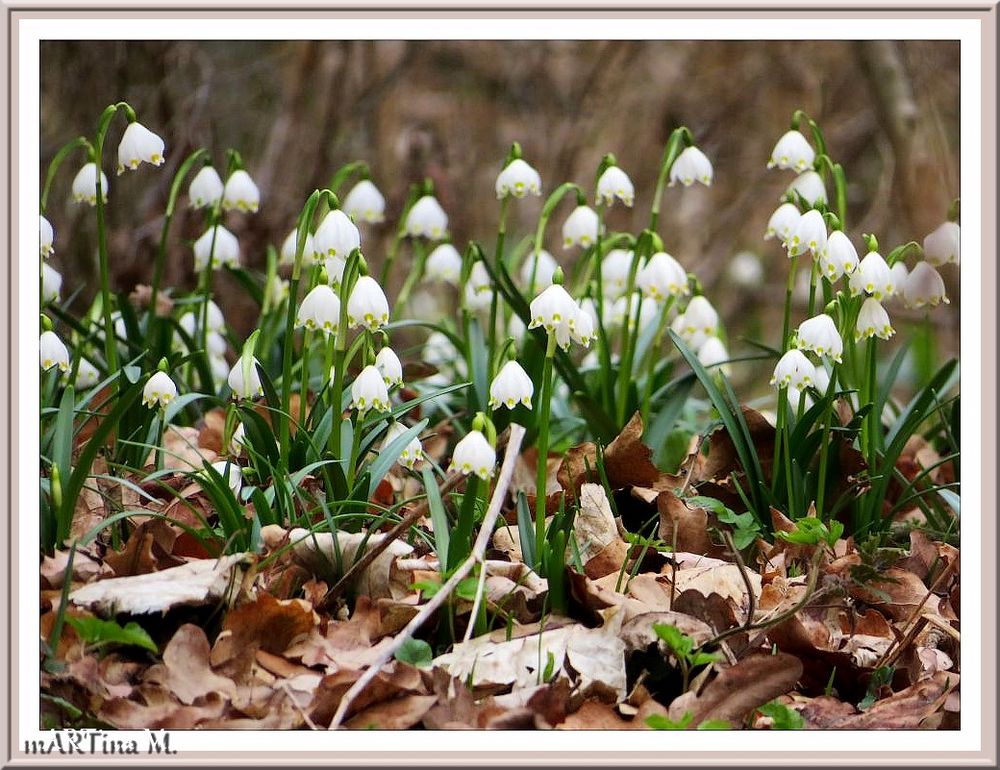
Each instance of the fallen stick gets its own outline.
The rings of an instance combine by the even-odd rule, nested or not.
[[[522,426],[512,424],[506,450],[494,491],[482,525],[470,555],[456,570],[452,576],[395,638],[392,642],[343,696],[330,724],[330,729],[338,729],[353,701],[379,673],[383,665],[393,658],[395,654],[450,596],[458,585],[472,570],[476,563],[482,563],[496,522],[498,518],[510,483],[525,431]]]

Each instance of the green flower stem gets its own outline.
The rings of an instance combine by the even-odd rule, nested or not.
[[[602,203],[598,203],[596,210],[598,218],[598,237],[594,246],[592,265],[596,282],[596,292],[595,305],[597,309],[597,329],[598,351],[603,376],[601,384],[602,388],[602,400],[605,405],[611,405],[614,399],[613,384],[611,374],[611,354],[608,336],[604,325],[605,311],[605,300],[602,271],[603,245],[600,235],[603,231],[605,207]]]
[[[644,387],[644,393],[641,404],[641,411],[643,422],[647,424],[651,406],[650,402],[655,371],[658,358],[656,354],[659,349],[666,326],[666,322],[671,308],[675,300],[675,296],[671,294],[665,301],[659,313],[655,335],[652,343],[646,354],[646,379]]]
[[[165,411],[153,418],[157,420],[156,437],[155,464],[155,470],[160,472],[163,468],[163,441],[165,430]]]
[[[781,464],[783,447],[782,432],[785,426],[785,416],[787,409],[787,391],[785,387],[779,387],[776,424],[776,428],[778,440],[775,441],[774,454],[772,469],[772,491],[778,474],[778,470]],[[789,350],[790,319],[792,298],[795,284],[798,256],[792,256],[790,260],[789,276],[786,285],[786,290],[783,314],[782,338],[782,355]],[[789,503],[791,506],[791,496],[789,496]],[[790,477],[787,483],[791,483]]]
[[[828,171],[833,179],[835,188],[835,196],[839,226],[835,229],[846,230],[847,186],[845,174],[842,167],[839,163],[834,163],[825,152],[817,156],[816,165],[820,171]]]
[[[866,395],[865,404],[871,404],[872,408],[868,415],[868,430],[866,460],[870,468],[874,468],[877,462],[878,438],[881,422],[881,416],[875,408],[877,389],[877,371],[876,338],[870,336],[867,342],[866,359],[866,386],[865,391]]]
[[[657,228],[661,204],[663,189],[671,167],[684,146],[690,146],[694,144],[693,136],[688,128],[682,126],[672,132],[664,149],[659,169],[651,211],[649,229],[655,232]]]
[[[827,481],[827,474],[833,411],[833,401],[832,397],[836,390],[836,386],[839,366],[834,362],[830,376],[830,381],[825,396],[828,402],[824,410],[823,421],[823,431],[820,446],[820,454],[817,480],[816,517],[823,521],[825,496]]]
[[[342,405],[346,370],[345,353],[347,346],[348,316],[347,311],[348,300],[359,272],[360,251],[355,250],[348,258],[344,268],[341,286],[341,295],[340,314],[334,348],[332,390],[330,395],[332,412],[332,425],[329,446],[335,457],[341,457],[341,438],[343,418]]]
[[[87,138],[80,136],[64,144],[55,154],[47,169],[46,176],[40,200],[40,213],[44,214],[52,184],[60,166],[73,151],[82,148],[86,150],[89,156],[94,154],[94,149]]]
[[[420,238],[413,239],[414,263],[402,287],[392,310],[393,317],[397,319],[405,307],[415,286],[423,276],[427,258],[427,251],[426,247]],[[384,285],[385,279],[381,281]]]
[[[321,376],[321,382],[328,386],[330,382],[331,373],[335,365],[336,343],[337,336],[336,333],[332,335],[326,335],[324,347],[324,366]],[[331,416],[331,420],[336,420],[337,418],[340,405],[334,403],[332,389],[329,387],[325,387],[328,404]],[[333,434],[332,430],[328,437],[328,451],[332,454],[336,451],[333,441]]]
[[[487,380],[491,382],[495,373],[494,367],[497,341],[497,320],[499,300],[499,293],[495,288],[492,292],[490,311],[490,322],[488,340],[489,353],[487,363],[489,368],[487,372]],[[495,254],[495,263],[499,271],[500,264],[504,262],[504,250],[506,231],[506,225],[509,197],[504,196],[500,202],[500,206]],[[532,272],[532,285],[537,267],[537,256],[536,254]],[[528,291],[530,297],[532,292]]]
[[[618,376],[619,389],[616,414],[619,427],[624,425],[631,377],[635,343],[638,336],[638,320],[641,309],[641,296],[636,303],[636,316],[635,329],[632,328],[632,302],[635,292],[635,284],[638,266],[652,246],[651,231],[645,231],[636,242],[635,257],[632,262],[626,283],[625,298],[625,312],[622,324],[621,354]]]
[[[362,430],[361,430],[365,415],[359,412],[356,415],[353,422],[352,441],[351,452],[348,466],[345,471],[345,475],[347,480],[347,486],[350,490],[354,485],[356,469],[360,447]]]
[[[546,497],[547,481],[547,462],[549,435],[550,406],[552,391],[552,368],[556,345],[556,335],[550,331],[543,365],[542,388],[539,401],[538,438],[536,442],[538,463],[536,480],[535,565],[536,572],[542,568],[543,545],[545,538]]]
[[[201,158],[207,154],[207,149],[199,148],[190,154],[182,163],[175,174],[172,182],[164,215],[164,219],[152,276],[149,309],[147,317],[147,331],[152,320],[156,315],[156,306],[166,260],[166,251],[169,228],[171,224],[181,186],[187,175],[195,163]]]
[[[811,261],[810,278],[810,283],[807,318],[813,318],[815,311],[815,305],[817,290],[820,281],[819,264],[814,257]]]

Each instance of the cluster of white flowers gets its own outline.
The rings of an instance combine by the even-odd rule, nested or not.
[[[584,346],[588,346],[594,332],[593,320],[560,284],[552,284],[543,290],[529,305],[530,316],[529,329],[541,327],[554,337],[558,345],[564,349],[568,349],[572,340]]]

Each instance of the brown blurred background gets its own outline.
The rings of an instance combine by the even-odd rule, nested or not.
[[[341,164],[363,158],[388,200],[386,223],[362,230],[365,255],[379,267],[411,181],[433,178],[457,245],[476,238],[492,249],[498,211],[492,184],[512,140],[522,143],[525,158],[540,171],[546,194],[567,179],[590,189],[602,154],[612,151],[636,184],[635,209],[613,208],[608,227],[636,231],[646,224],[662,147],[673,128],[686,124],[715,166],[714,186],[665,190],[660,230],[667,250],[700,276],[709,299],[719,308],[737,352],[743,335],[774,345],[787,266],[780,244],[761,240],[765,225],[793,174],[764,169],[774,141],[786,130],[793,110],[803,108],[823,127],[831,156],[843,164],[849,180],[848,231],[860,249],[862,232],[875,232],[885,253],[906,240],[920,240],[942,221],[959,188],[959,46],[951,42],[620,42],[578,41],[522,42],[44,42],[42,46],[41,175],[59,146],[80,133],[92,135],[102,107],[121,98],[131,102],[143,123],[166,139],[166,166],[113,177],[113,157],[123,125],[117,121],[108,139],[105,162],[110,178],[109,226],[114,288],[124,291],[149,280],[172,173],[191,150],[205,145],[222,166],[227,146],[238,149],[263,195],[259,215],[232,215],[227,224],[240,237],[245,265],[260,268],[268,242],[281,245],[309,191],[324,185]],[[59,173],[47,211],[56,233],[55,267],[64,273],[64,297],[82,284],[86,300],[97,286],[93,210],[68,203],[75,162]],[[189,289],[195,283],[190,242],[203,232],[202,215],[189,211],[182,196],[170,243],[166,284]],[[952,305],[930,313],[941,355],[958,353],[958,268],[942,268]],[[256,321],[232,279],[220,274],[215,287],[230,323],[242,334],[253,328]],[[733,256],[749,249],[765,262],[760,286],[738,286],[726,271]],[[541,202],[518,202],[510,231],[517,237],[532,230]],[[563,263],[572,258],[557,240],[568,202],[553,216],[548,247]],[[923,317],[893,305],[889,310],[898,329]]]

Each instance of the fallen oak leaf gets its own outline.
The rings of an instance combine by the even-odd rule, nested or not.
[[[210,664],[210,647],[204,630],[192,624],[184,624],[178,630],[167,645],[163,654],[163,663],[152,666],[147,672],[144,680],[162,685],[177,697],[182,704],[191,705],[197,698],[213,693],[220,693],[231,699],[235,693],[236,686],[233,680],[215,673]]]

